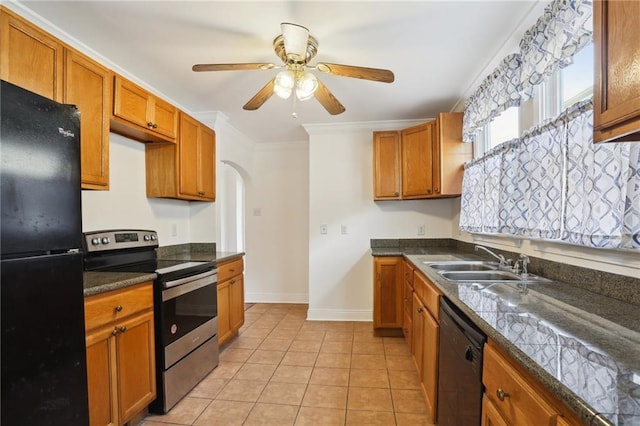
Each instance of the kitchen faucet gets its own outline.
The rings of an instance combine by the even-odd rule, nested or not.
[[[489,249],[483,246],[479,245],[475,245],[475,251],[477,251],[480,249],[484,250],[486,252],[495,258],[499,260],[500,264],[498,265],[501,267],[509,266],[507,265],[511,262],[506,260],[504,256],[501,254],[498,255]]]
[[[522,258],[522,276],[525,277],[528,275],[527,265],[530,263],[530,260],[528,256],[523,253],[519,256],[521,260]]]

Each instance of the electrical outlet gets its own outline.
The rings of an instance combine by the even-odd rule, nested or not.
[[[325,224],[321,224],[320,227],[320,234],[328,234],[328,226]]]
[[[253,211],[253,216],[261,216],[261,209],[259,208],[254,208]]]
[[[417,234],[420,236],[424,236],[425,234],[425,225],[423,224],[418,226],[418,230]]]
[[[341,225],[341,233],[344,235],[346,235],[348,232],[347,226],[345,225]]]

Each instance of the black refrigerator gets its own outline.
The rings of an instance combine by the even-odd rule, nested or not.
[[[1,425],[88,425],[88,405],[83,293],[83,260],[81,245],[80,114],[74,106],[60,104],[0,80],[0,183],[1,187],[0,256],[1,397],[0,420]]]

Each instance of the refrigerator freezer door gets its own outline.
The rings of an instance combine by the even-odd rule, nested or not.
[[[81,223],[81,188],[80,175],[79,112],[75,107],[58,103],[3,81],[0,88],[0,137],[1,169],[0,173],[1,195],[1,211],[0,254],[5,258],[49,252],[60,252],[81,247],[82,234]]]
[[[82,254],[62,254],[21,259],[1,260],[2,277],[0,288],[2,340],[1,345],[1,402],[0,421],[1,425],[88,425],[88,406],[83,291]]]

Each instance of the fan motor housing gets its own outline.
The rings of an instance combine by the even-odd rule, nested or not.
[[[273,42],[274,50],[276,54],[285,64],[292,63],[301,63],[305,64],[309,62],[312,58],[316,56],[318,47],[318,42],[313,36],[309,35],[307,43],[306,55],[303,62],[288,58],[285,49],[284,39],[283,35],[278,35]]]

